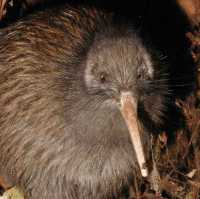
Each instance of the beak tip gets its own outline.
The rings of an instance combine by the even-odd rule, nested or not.
[[[143,177],[147,177],[148,175],[148,170],[146,169],[141,169],[142,178]]]

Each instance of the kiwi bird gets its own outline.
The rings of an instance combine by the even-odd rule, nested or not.
[[[158,126],[162,123],[168,100],[169,92],[166,74],[163,69],[165,66],[160,59],[160,55],[146,45],[142,38],[132,25],[114,14],[94,8],[86,7],[71,7],[66,5],[59,8],[42,11],[27,17],[5,28],[0,31],[0,175],[8,184],[17,186],[23,190],[27,199],[95,199],[117,199],[132,182],[136,171],[146,178],[149,172],[147,163],[149,159],[150,143],[150,134],[155,132],[149,126]]]

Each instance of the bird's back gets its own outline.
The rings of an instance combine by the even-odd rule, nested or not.
[[[126,141],[116,147],[120,150],[115,150],[116,144],[114,139],[107,150],[103,145],[85,141],[85,145],[78,145],[77,140],[71,138],[72,133],[69,126],[78,125],[70,121],[70,118],[66,119],[68,111],[72,109],[70,104],[76,103],[78,98],[69,96],[78,92],[79,85],[75,76],[78,70],[82,70],[80,64],[85,57],[95,32],[102,27],[106,27],[106,20],[109,24],[110,16],[93,8],[73,8],[66,6],[66,8],[55,9],[37,13],[0,31],[0,150],[0,175],[4,177],[9,184],[17,184],[27,192],[28,198],[34,199],[38,198],[49,199],[53,198],[72,199],[102,199],[114,197],[113,193],[117,194],[121,191],[124,184],[128,184],[128,175],[132,169],[134,161],[130,160],[133,152],[126,151],[131,147],[129,140],[128,147],[120,151]],[[121,118],[116,117],[115,120],[119,119],[119,126],[121,123]],[[112,169],[118,164],[118,169]],[[126,136],[121,139],[128,140]],[[113,153],[109,154],[111,147]],[[115,112],[110,118],[115,117]],[[106,144],[106,139],[101,142]],[[122,125],[122,129],[126,127]]]

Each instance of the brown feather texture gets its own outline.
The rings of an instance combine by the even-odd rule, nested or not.
[[[168,86],[168,75],[165,65],[157,54],[147,48],[137,32],[131,24],[120,19],[114,15],[94,8],[80,7],[74,8],[67,5],[57,8],[38,12],[0,31],[0,176],[4,177],[9,184],[18,185],[25,193],[27,199],[114,199],[125,193],[129,185],[133,182],[134,176],[140,173],[134,150],[126,123],[119,109],[120,97],[120,92],[129,92],[136,105],[137,118],[135,120],[139,126],[140,135],[146,159],[149,159],[149,137],[151,133],[159,132],[159,127],[162,123],[170,97],[170,92]]]

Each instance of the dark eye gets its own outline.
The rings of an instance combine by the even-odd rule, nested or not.
[[[101,83],[103,83],[107,82],[108,76],[107,78],[107,73],[103,72],[102,71],[99,75],[99,79]]]
[[[148,78],[148,69],[145,67],[143,66],[139,68],[138,67],[137,78],[142,80]]]
[[[138,73],[137,77],[139,78],[137,79],[143,79],[143,77],[142,73]]]
[[[137,78],[140,79],[144,79],[145,78],[145,74],[144,71],[140,70],[137,75]]]

